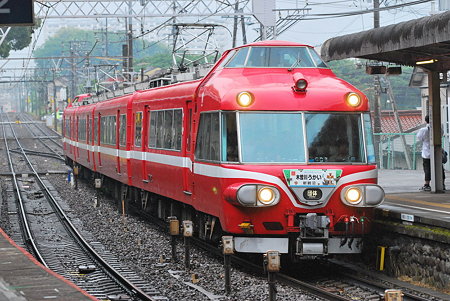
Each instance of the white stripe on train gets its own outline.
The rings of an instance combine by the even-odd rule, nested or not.
[[[125,159],[133,159],[162,164],[183,168],[188,168],[192,171],[193,165],[191,160],[187,157],[176,156],[138,151],[128,151],[99,146],[93,146],[63,138],[63,142],[68,143],[76,147],[94,152],[99,152],[103,154],[119,157]],[[306,208],[298,204],[293,195],[284,182],[278,177],[272,175],[250,171],[246,171],[219,166],[200,163],[195,163],[193,172],[198,175],[216,178],[243,179],[252,179],[272,184],[281,188],[288,196],[294,206],[301,208]],[[377,179],[377,169],[370,170],[351,174],[340,178],[335,189],[345,184],[359,180],[366,179]]]

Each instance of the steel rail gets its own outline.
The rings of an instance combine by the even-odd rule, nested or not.
[[[65,162],[65,159],[58,155],[59,154],[55,154],[49,153],[36,151],[25,149],[24,148],[25,153],[31,155],[39,156],[56,159]],[[10,152],[19,153],[17,154],[22,154],[22,152],[21,150],[17,150],[11,149]]]
[[[36,135],[35,134],[36,137],[44,146],[46,148],[56,155],[57,156],[62,160],[65,161],[64,157],[59,154],[49,146],[45,143],[44,144],[43,138]],[[46,139],[48,139],[53,142],[56,146],[62,150],[64,148],[63,147],[60,143],[56,141],[51,137],[47,136]],[[46,135],[45,131],[36,124],[34,122],[33,124],[42,134]],[[29,115],[23,114],[19,115],[22,117],[25,116],[24,120],[25,119],[29,119],[26,121],[32,121],[32,119]],[[26,128],[30,132],[30,134],[34,135],[31,130],[30,127],[32,126]],[[52,131],[56,133],[57,133],[59,137],[61,137],[58,132]],[[27,123],[27,125],[29,124],[31,123]]]
[[[353,301],[353,299],[337,295],[319,287],[278,272],[276,278],[281,282],[292,287],[303,290],[323,299],[333,301]],[[247,260],[234,255],[231,255],[231,262],[243,268],[248,269],[260,274],[264,274],[265,272],[263,267],[255,264]],[[218,257],[222,257],[223,255],[220,249],[196,237],[190,237],[191,241],[198,247]],[[137,210],[138,208],[130,204],[130,206],[135,212],[162,229],[167,229],[167,223],[147,213]]]
[[[28,158],[23,148],[19,142],[13,129],[11,127],[13,134],[16,138],[19,146],[22,151],[25,158],[33,172],[38,184],[49,201],[64,226],[81,247],[85,249],[91,256],[115,282],[121,286],[130,296],[134,296],[144,301],[152,301],[154,300],[139,288],[129,281],[107,262],[97,253],[77,230],[54,197],[37,172]]]
[[[26,215],[22,196],[21,191],[18,184],[18,181],[10,154],[10,150],[6,135],[5,125],[2,125],[2,128],[5,145],[5,148],[7,155],[9,167],[11,171],[11,175],[13,179],[14,188],[16,193],[17,200],[19,205],[20,216],[22,221],[22,233],[26,244],[30,249],[30,250],[35,256],[38,261],[48,268],[48,265],[45,261],[39,250],[35,241],[29,224]],[[3,120],[3,116],[2,115],[7,113],[2,113],[0,119]],[[14,136],[15,134],[12,128],[11,123],[10,126]],[[17,137],[16,138],[16,139],[19,144]],[[8,116],[6,115],[6,116],[8,120]]]

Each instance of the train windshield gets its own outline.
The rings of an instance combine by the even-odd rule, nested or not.
[[[303,130],[301,113],[240,113],[239,116],[241,153],[241,162],[256,162],[267,163],[271,162],[278,163],[300,163],[305,162],[305,155]]]
[[[245,47],[240,49],[226,65],[227,68],[307,68],[328,68],[316,52],[312,49],[308,47]]]
[[[357,113],[313,113],[291,112],[219,112],[203,112],[200,117],[199,131],[195,153],[196,160],[250,163],[308,163],[313,164],[319,163],[348,164],[375,163],[375,154],[373,144],[370,115]]]
[[[334,162],[361,163],[366,162],[365,157],[364,136],[361,115],[357,114],[318,113],[316,114],[305,114],[306,133],[308,150],[309,155],[308,162]]]
[[[221,161],[249,163],[324,163],[328,162],[335,163],[375,163],[370,116],[369,114],[339,113],[261,112],[222,112]]]

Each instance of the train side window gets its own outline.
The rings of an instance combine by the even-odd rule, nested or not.
[[[78,141],[86,140],[86,119],[82,118],[79,118],[78,121]]]
[[[107,116],[109,117],[106,117],[106,135],[105,139],[106,144],[111,144],[111,116]]]
[[[141,147],[142,129],[142,112],[137,112],[135,115],[135,146]]]
[[[70,138],[70,118],[65,118],[64,136]]]
[[[120,146],[126,146],[126,114],[122,114],[120,115],[119,134],[119,142]]]
[[[156,145],[157,148],[163,148],[164,132],[164,111],[159,111],[157,117],[157,122],[156,126],[157,130]]]
[[[100,133],[100,142],[103,144],[107,143],[106,142],[106,116],[102,116],[101,118]]]
[[[222,138],[221,136],[222,144],[222,150],[221,152],[222,156],[221,161],[235,162],[239,162],[238,151],[237,131],[236,118],[236,112],[223,112],[222,115]]]
[[[87,132],[86,141],[89,143],[91,135],[91,129],[90,120],[89,116],[87,116],[86,121]]]
[[[173,122],[173,110],[168,110],[164,111],[165,116],[164,119],[164,129],[165,129],[164,133],[164,137],[163,148],[167,149],[171,149],[173,136],[172,128]]]
[[[326,64],[320,57],[316,52],[314,49],[312,49],[308,48],[310,54],[313,60],[317,67],[322,68],[329,68]]]
[[[231,60],[226,66],[228,68],[240,68],[244,67],[247,56],[249,49],[249,47],[244,47],[246,48],[241,48],[238,52]]]
[[[117,130],[116,121],[116,116],[110,116],[110,126],[109,130],[110,134],[110,141],[109,141],[111,145],[116,145],[116,128]]]
[[[148,145],[152,148],[158,148],[172,150],[181,150],[182,126],[182,109],[175,109],[173,110],[155,111],[151,111],[150,119],[149,136],[149,141]]]
[[[195,153],[196,159],[202,160],[215,161],[219,161],[219,131],[220,127],[219,120],[219,112],[215,112],[213,113],[202,113],[200,116],[200,121],[198,133],[197,143]]]
[[[174,137],[172,147],[172,149],[179,150],[181,150],[182,130],[182,110],[180,109],[178,110],[174,110],[174,116],[173,127]]]
[[[97,137],[98,139],[98,119],[96,116],[94,119],[94,144],[97,144],[98,142]]]
[[[156,147],[157,132],[156,129],[157,120],[159,112],[160,111],[151,111],[150,114],[150,118],[149,137],[149,147],[154,148]]]

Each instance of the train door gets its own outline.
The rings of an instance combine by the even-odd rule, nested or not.
[[[185,151],[184,155],[186,164],[183,169],[183,192],[187,195],[192,195],[193,191],[193,174],[194,168],[193,147],[192,143],[193,119],[193,101],[187,101],[183,114],[185,115],[184,133],[183,137],[185,148],[184,146]]]
[[[101,148],[100,150],[101,134],[102,136],[101,129],[102,131],[100,124],[101,126],[101,114],[99,113],[97,118],[96,119],[96,128],[97,126],[96,132],[97,140],[96,138],[97,145],[98,163],[98,164],[100,168],[102,164],[101,157]]]
[[[75,139],[73,139],[77,142],[79,142],[79,120],[80,122],[78,115],[75,120]],[[79,145],[78,143],[74,144],[76,145],[74,157],[76,162],[79,156]]]
[[[121,146],[120,139],[121,135],[122,123],[121,117],[120,110],[117,111],[116,120],[116,130],[115,128],[116,133],[115,137],[116,137],[115,145],[117,150],[116,163],[116,171],[120,176],[121,172],[121,155],[120,144]]]
[[[146,155],[149,150],[148,144],[149,134],[148,136],[149,130],[150,111],[148,106],[147,104],[144,108],[143,115],[144,113],[142,124],[142,177],[142,181],[148,183],[149,179],[148,178],[147,156]]]
[[[86,148],[87,158],[87,162],[90,163],[91,159],[90,161],[91,156],[90,151],[90,146],[91,128],[90,117],[88,114],[86,117]]]
[[[70,142],[68,146],[69,148],[69,153],[72,154],[73,154],[73,142],[72,144],[73,138],[71,137],[73,137],[72,133],[73,129],[73,119],[70,115],[69,120],[69,127],[67,131],[68,135],[66,136],[69,138]]]
[[[92,162],[93,170],[96,171],[96,169],[97,161],[95,156],[96,154],[96,137],[97,137],[96,133],[97,127],[96,125],[97,119],[95,116],[95,111],[92,112],[91,123],[91,140],[92,148],[91,146],[92,154]]]

